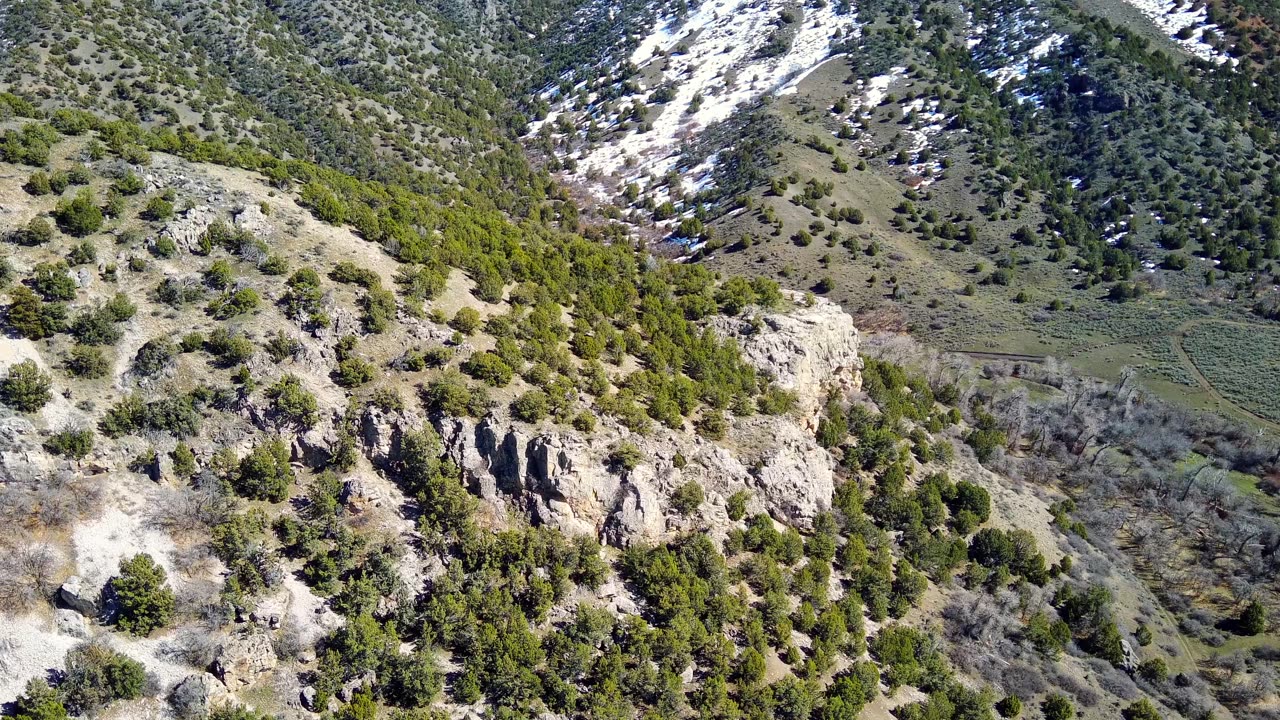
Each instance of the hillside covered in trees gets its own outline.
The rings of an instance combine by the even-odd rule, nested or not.
[[[0,8],[0,691],[0,713],[23,718],[661,720],[1267,719],[1275,713],[1280,655],[1280,443],[1276,442],[1273,154],[1266,8],[999,2],[438,3],[265,0],[15,2]]]

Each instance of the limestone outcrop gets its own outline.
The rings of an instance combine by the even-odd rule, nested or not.
[[[859,337],[850,317],[834,304],[821,299],[810,305],[801,304],[784,314],[768,314],[758,322],[741,318],[719,318],[716,330],[739,341],[748,360],[781,387],[796,394],[799,408],[795,415],[734,417],[724,440],[709,441],[688,430],[657,429],[639,436],[604,416],[590,437],[552,424],[531,425],[512,420],[500,410],[478,420],[465,417],[431,417],[447,457],[459,467],[470,490],[501,513],[511,509],[525,514],[531,522],[553,526],[570,533],[591,535],[619,547],[684,528],[682,519],[668,510],[670,496],[691,480],[702,486],[707,501],[700,510],[706,520],[723,519],[726,499],[742,489],[751,492],[750,512],[766,511],[778,520],[806,527],[831,504],[835,476],[832,457],[815,442],[812,431],[828,391],[853,392],[860,388]],[[386,412],[370,405],[360,419],[359,433],[365,454],[375,466],[387,467],[396,460],[403,435],[421,428],[426,419],[413,413]],[[636,445],[643,460],[626,472],[608,467],[609,453],[622,441]],[[365,494],[353,486],[346,493],[355,499]]]
[[[801,416],[813,427],[829,388],[847,393],[860,391],[862,362],[859,356],[859,334],[850,316],[836,304],[822,298],[814,298],[811,305],[793,292],[790,297],[797,304],[784,312],[769,313],[758,318],[750,317],[717,317],[712,324],[718,332],[737,341],[745,359],[758,370],[772,377],[780,388],[796,393]]]
[[[189,252],[198,247],[199,239],[213,222],[218,219],[217,212],[211,207],[207,205],[198,205],[188,209],[180,216],[170,221],[161,232],[159,236],[171,239],[179,249]]]
[[[781,520],[807,527],[818,513],[829,508],[834,487],[834,471],[830,455],[817,445],[811,434],[789,417],[756,417],[736,419],[727,438],[719,444],[682,432],[658,430],[647,436],[634,435],[619,427],[598,428],[591,441],[558,429],[534,433],[527,426],[492,415],[478,422],[463,418],[443,418],[436,421],[447,455],[460,467],[471,490],[485,500],[496,503],[507,501],[527,513],[533,522],[552,525],[568,532],[594,534],[612,545],[625,546],[637,540],[657,538],[668,530],[668,499],[677,488],[691,481],[701,484],[708,499],[703,513],[722,513],[725,500],[740,489],[752,492],[754,509],[766,511]],[[630,471],[610,471],[607,461],[611,448],[622,440],[635,444],[644,459]]]
[[[252,684],[262,675],[271,671],[277,666],[278,660],[272,644],[270,635],[262,632],[249,632],[231,636],[223,643],[213,664],[213,672],[229,690],[235,691]]]

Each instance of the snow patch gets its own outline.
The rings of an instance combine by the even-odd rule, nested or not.
[[[1026,78],[1033,64],[1058,49],[1068,37],[1058,32],[1049,36],[1030,49],[1022,60],[1009,65],[983,72],[995,80],[998,88],[1002,88],[1013,80],[1021,80]]]
[[[906,67],[894,67],[886,74],[874,77],[865,83],[865,90],[861,98],[861,106],[868,110],[873,109],[883,103],[887,95],[888,88],[897,80],[905,77]]]
[[[1207,22],[1207,7],[1202,5],[1198,7],[1192,1],[1172,0],[1123,0],[1136,9],[1189,53],[1206,61],[1221,63],[1233,60],[1204,41],[1204,30],[1217,30],[1217,26]],[[1191,30],[1189,37],[1179,37],[1179,34]]]
[[[769,94],[793,94],[804,77],[829,59],[833,38],[858,32],[855,15],[838,13],[834,3],[804,8],[789,49],[776,57],[760,57],[760,51],[769,40],[787,3],[781,0],[706,0],[685,18],[662,18],[629,57],[635,66],[652,71],[655,63],[661,63],[661,83],[674,88],[670,102],[648,108],[649,129],[643,132],[634,124],[622,130],[621,123],[633,103],[645,104],[650,92],[646,88],[608,103],[591,103],[587,111],[609,139],[571,154],[577,165],[575,176],[592,179],[591,190],[600,200],[609,201],[617,187],[633,182],[645,190],[676,167],[683,143],[712,124],[728,119],[738,107]],[[711,187],[714,159],[682,174],[682,189],[692,193]],[[535,133],[552,121],[548,119],[529,127]],[[570,104],[563,100],[557,112],[569,112]]]

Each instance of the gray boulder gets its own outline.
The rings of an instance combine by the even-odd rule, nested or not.
[[[96,617],[99,611],[99,605],[96,599],[98,593],[91,591],[83,586],[83,580],[77,576],[71,576],[59,588],[57,598],[65,607],[75,611],[86,617]]]
[[[90,630],[85,616],[72,609],[60,608],[55,611],[54,624],[59,634],[80,639],[87,639],[90,635]]]
[[[185,718],[202,718],[207,716],[211,710],[228,699],[228,692],[210,673],[200,673],[187,676],[169,694],[169,702],[178,716]]]
[[[246,686],[254,684],[260,676],[275,669],[278,660],[269,635],[261,632],[250,632],[231,636],[223,643],[213,664],[213,672],[229,690],[236,691]]]
[[[322,711],[324,708],[320,707],[317,701],[318,697],[318,692],[314,687],[306,686],[300,692],[299,699],[303,708],[311,712],[317,713]]]

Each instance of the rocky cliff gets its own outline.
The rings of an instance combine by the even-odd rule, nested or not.
[[[828,391],[850,394],[860,390],[862,362],[858,354],[859,335],[852,318],[837,305],[820,297],[807,301],[798,293],[791,293],[789,297],[797,304],[784,313],[771,313],[754,317],[715,317],[714,326],[723,335],[735,338],[748,362],[773,379],[776,385],[797,395],[799,413],[807,425],[814,426]]]
[[[777,385],[796,394],[797,410],[790,415],[734,418],[724,440],[711,442],[690,432],[659,428],[647,435],[636,435],[605,416],[590,437],[559,427],[530,425],[510,419],[505,412],[495,412],[481,419],[437,417],[430,420],[442,438],[447,456],[458,466],[472,491],[499,511],[519,510],[535,523],[551,525],[567,532],[591,534],[617,547],[655,538],[682,527],[684,520],[668,508],[673,491],[693,480],[703,488],[707,500],[699,511],[710,520],[723,519],[726,499],[740,490],[750,491],[749,511],[765,511],[781,522],[807,527],[818,513],[829,508],[835,482],[832,456],[816,444],[811,431],[828,391],[855,392],[861,385],[857,332],[850,317],[834,304],[821,300],[781,313],[765,315],[760,322],[724,319],[716,329],[738,340],[750,362]],[[393,458],[402,432],[420,427],[426,419],[415,413],[387,413],[371,406],[363,415],[361,432],[367,455],[378,466]],[[630,471],[610,471],[606,457],[621,442],[632,442],[641,452],[644,461]]]

